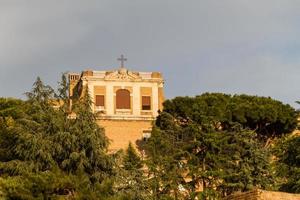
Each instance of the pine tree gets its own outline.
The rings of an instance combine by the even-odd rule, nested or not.
[[[37,197],[41,195],[48,198],[60,195],[66,195],[64,191],[69,191],[75,196],[82,192],[82,186],[78,187],[79,180],[86,180],[85,188],[89,188],[90,198],[94,195],[95,199],[100,199],[97,190],[102,190],[103,194],[110,195],[110,190],[104,191],[109,179],[114,174],[113,165],[113,159],[107,153],[108,140],[104,134],[104,130],[96,124],[95,117],[91,111],[91,103],[88,94],[77,104],[73,108],[76,113],[76,119],[70,119],[67,114],[63,104],[60,109],[54,109],[52,105],[54,96],[53,88],[44,85],[40,78],[38,78],[31,92],[27,93],[28,99],[25,103],[24,117],[15,121],[14,125],[1,131],[0,139],[1,153],[2,151],[0,167],[3,176],[10,177],[14,180],[21,178],[20,187],[18,199],[26,199],[28,192]],[[67,96],[61,94],[67,91],[63,81],[60,93],[59,98],[64,98]],[[38,188],[32,183],[40,181]],[[53,180],[61,185],[52,183]],[[4,183],[4,187],[10,186]]]
[[[115,186],[114,188],[117,194],[121,194],[128,199],[137,200],[149,199],[150,195],[151,195],[147,189],[147,185],[145,183],[146,181],[145,172],[143,168],[143,163],[140,157],[134,148],[130,142],[125,152],[125,155],[121,155],[120,158],[120,162],[118,166],[118,172],[116,177]]]
[[[201,198],[216,198],[230,194],[235,191],[246,191],[255,187],[264,189],[270,187],[273,181],[272,172],[270,169],[270,156],[268,152],[258,140],[256,134],[252,131],[243,129],[241,125],[237,123],[231,125],[231,129],[225,130],[215,128],[216,121],[205,115],[201,116],[201,121],[196,120],[193,115],[184,114],[184,109],[179,107],[180,112],[174,111],[169,113],[165,111],[161,113],[156,122],[157,127],[154,127],[150,140],[148,141],[147,150],[149,156],[148,167],[153,181],[152,188],[154,194],[158,194],[157,197],[164,195],[174,198],[180,198],[175,195],[182,195],[186,190],[191,199],[197,196]],[[199,185],[203,186],[204,191],[200,193],[196,192]],[[206,112],[211,113],[219,112],[214,109]]]
[[[277,159],[275,163],[276,170],[276,174],[279,178],[279,180],[277,184],[279,185],[279,190],[282,191],[296,193],[300,193],[300,181],[299,183],[300,177],[300,136],[294,136],[290,137],[286,137],[279,140],[274,148],[275,156],[276,154]]]
[[[123,164],[124,162],[124,169],[127,170],[138,170],[142,168],[142,162],[140,157],[136,152],[136,151],[132,145],[132,143],[130,142],[126,151],[126,155],[125,153]]]

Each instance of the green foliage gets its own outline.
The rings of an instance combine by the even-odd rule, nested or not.
[[[115,182],[114,189],[115,193],[122,196],[122,198],[134,200],[142,200],[151,199],[151,193],[147,189],[145,173],[143,169],[143,163],[141,159],[134,148],[130,142],[129,145],[123,156],[123,151],[120,155],[116,166],[117,170],[117,173],[115,177]]]
[[[18,119],[24,116],[23,109],[24,103],[22,100],[10,98],[0,98],[0,118],[3,120],[5,120],[9,118],[16,119]]]
[[[300,136],[294,136],[290,137],[282,138],[275,147],[275,154],[277,157],[276,168],[277,176],[281,178],[279,181],[279,190],[289,192],[296,193],[300,193],[300,140]]]
[[[56,172],[47,171],[45,172],[32,173],[20,176],[16,176],[8,177],[4,179],[0,179],[0,186],[4,194],[6,199],[50,199],[48,198],[58,199],[60,196],[63,197],[70,195],[75,191],[75,186],[73,181],[74,177],[68,176],[64,174]]]
[[[108,140],[104,134],[104,130],[97,125],[93,114],[90,107],[91,103],[87,95],[77,104],[73,106],[76,113],[76,119],[69,118],[68,109],[63,103],[58,109],[53,109],[53,104],[54,90],[48,86],[45,86],[39,78],[34,84],[32,91],[27,93],[28,99],[26,102],[18,102],[22,107],[22,117],[14,116],[11,117],[15,118],[13,126],[2,126],[0,133],[0,156],[1,162],[0,166],[2,177],[8,177],[3,182],[11,180],[12,184],[17,179],[23,179],[17,187],[25,192],[15,192],[10,193],[9,185],[4,184],[7,194],[11,196],[10,198],[27,199],[26,195],[41,196],[45,197],[48,193],[51,198],[59,195],[61,190],[68,190],[68,185],[71,185],[72,193],[76,194],[81,191],[74,184],[85,177],[86,184],[92,191],[107,180],[114,174],[113,169],[113,159],[107,153]],[[66,83],[63,78],[60,90],[58,102],[65,102]],[[24,196],[13,197],[19,194]],[[1,109],[5,107],[0,104]],[[37,185],[31,185],[35,183],[40,183]],[[68,181],[69,176],[72,178]]]
[[[255,188],[265,189],[270,188],[273,182],[272,172],[270,164],[270,153],[258,139],[256,132],[244,125],[247,121],[242,124],[242,121],[232,120],[232,110],[227,109],[232,101],[231,96],[220,94],[206,94],[194,98],[184,97],[178,97],[165,103],[165,110],[159,116],[156,121],[156,127],[152,130],[152,135],[147,144],[147,151],[149,158],[147,162],[151,179],[149,181],[153,191],[159,197],[166,195],[174,199],[183,198],[187,195],[191,198],[198,196],[198,198],[215,198],[228,195],[236,191],[245,191]],[[204,188],[204,192],[196,192],[201,184]]]
[[[0,198],[7,199],[83,199],[116,200],[179,199],[218,199],[237,191],[246,191],[254,188],[269,189],[274,183],[273,170],[270,166],[270,156],[269,149],[264,145],[268,140],[292,131],[296,126],[297,113],[293,108],[271,98],[243,95],[227,95],[219,93],[206,93],[200,96],[192,97],[177,97],[164,103],[164,111],[159,114],[152,131],[152,135],[146,145],[146,159],[142,161],[131,142],[126,151],[108,155],[107,148],[109,143],[104,133],[104,129],[97,125],[95,116],[91,110],[92,104],[89,93],[85,92],[83,97],[73,102],[72,108],[70,108],[66,74],[63,74],[57,93],[49,86],[44,85],[40,78],[36,79],[31,92],[26,93],[27,101],[0,97]],[[276,174],[282,178],[279,180],[280,190],[291,192],[300,192],[300,174],[299,167],[300,141],[299,136],[282,141],[276,147]],[[204,190],[198,191],[200,184]]]
[[[113,193],[112,188],[113,183],[110,179],[106,179],[100,183],[92,184],[91,183],[88,176],[81,174],[74,175],[72,174],[67,174],[59,170],[55,170],[51,171],[39,172],[20,176],[12,176],[4,178],[0,178],[0,189],[2,192],[0,196],[5,199],[75,199],[89,199],[102,200],[117,199],[121,199],[122,196]]]
[[[217,130],[221,129],[226,130],[232,129],[236,123],[240,124],[244,128],[248,128],[257,132],[259,137],[264,140],[277,136],[281,136],[283,134],[292,132],[297,127],[297,112],[291,106],[282,104],[281,102],[269,98],[245,95],[234,95],[234,96],[218,93],[207,93],[194,97],[177,97],[172,100],[167,100],[164,104],[164,111],[171,114],[179,120],[184,121],[193,121],[200,125],[202,129],[207,131],[211,129]]]
[[[142,162],[140,156],[139,156],[134,148],[130,142],[129,144],[125,154],[123,164],[124,162],[124,169],[127,170],[132,170],[141,169],[142,167]]]

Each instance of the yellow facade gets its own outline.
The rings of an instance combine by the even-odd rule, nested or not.
[[[86,87],[94,104],[91,109],[96,113],[97,119],[97,123],[105,129],[106,135],[110,140],[111,145],[109,149],[114,151],[120,149],[125,149],[130,142],[138,147],[139,141],[143,141],[145,137],[149,137],[149,133],[153,122],[158,114],[158,111],[162,109],[162,104],[164,100],[164,95],[163,88],[164,82],[160,72],[136,72],[130,71],[124,68],[119,68],[121,69],[110,71],[94,71],[90,70],[84,71],[80,74],[76,73],[69,73],[70,89],[70,97],[71,101],[81,96],[84,92],[84,88]],[[100,106],[96,104],[97,95],[102,97],[101,104],[105,104]],[[123,90],[123,96],[118,91]]]
[[[112,151],[116,151],[120,149],[124,149],[128,147],[129,142],[131,142],[138,150],[141,147],[145,139],[143,137],[144,132],[146,132],[151,129],[152,125],[152,121],[147,120],[143,121],[129,120],[98,120],[97,123],[105,129],[105,133],[109,139],[110,140],[110,144],[109,149]]]

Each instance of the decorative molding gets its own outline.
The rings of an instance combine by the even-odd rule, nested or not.
[[[131,109],[116,109],[115,114],[118,115],[131,115],[132,114]]]
[[[122,68],[120,69],[115,71],[109,72],[107,72],[106,77],[105,75],[104,80],[122,81],[141,81],[142,79],[139,75],[138,73],[131,72],[124,68]]]
[[[103,115],[99,113],[99,114],[96,115],[96,119],[99,120],[124,120],[133,121],[131,120],[138,121],[151,121],[155,120],[155,117],[151,116],[139,116],[123,115]]]

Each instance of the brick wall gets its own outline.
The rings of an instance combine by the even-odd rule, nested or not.
[[[277,200],[300,200],[300,194],[294,194],[279,192],[262,191],[261,192],[259,200],[270,200],[268,199]]]
[[[276,192],[260,190],[255,190],[251,191],[243,193],[237,193],[223,198],[223,200],[300,200],[300,194],[293,194],[280,192]]]
[[[114,151],[121,149],[126,149],[128,146],[129,142],[130,142],[137,147],[137,142],[142,140],[143,138],[143,131],[146,130],[151,130],[152,126],[152,121],[148,121],[120,120],[98,120],[97,123],[105,129],[105,134],[110,140],[109,150]]]

